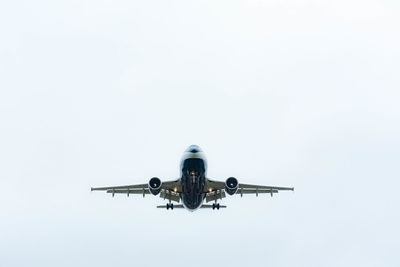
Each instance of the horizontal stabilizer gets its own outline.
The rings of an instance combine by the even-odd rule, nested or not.
[[[174,209],[177,208],[177,209],[184,208],[183,205],[175,205],[174,203],[173,207]],[[158,208],[162,208],[166,209],[168,207],[165,205],[160,205],[156,207]]]
[[[205,204],[200,207],[201,208],[213,208],[213,205],[209,205]],[[219,208],[226,208],[228,207],[224,205],[220,205]]]

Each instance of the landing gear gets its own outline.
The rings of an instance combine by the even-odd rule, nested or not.
[[[220,208],[220,204],[218,203],[213,203],[212,207],[213,211],[215,209],[219,210]]]
[[[173,203],[167,203],[166,205],[166,209],[169,210],[169,209],[173,210],[174,206]]]

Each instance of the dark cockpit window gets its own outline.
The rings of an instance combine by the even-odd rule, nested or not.
[[[201,150],[199,146],[195,145],[191,145],[187,150],[187,152],[196,153],[201,152]]]

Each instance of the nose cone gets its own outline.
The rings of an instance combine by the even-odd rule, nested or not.
[[[199,146],[195,145],[192,145],[188,147],[185,152],[189,152],[194,153],[202,152],[201,148]]]

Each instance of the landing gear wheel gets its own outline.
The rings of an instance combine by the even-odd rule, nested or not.
[[[169,210],[169,209],[173,210],[174,206],[173,203],[167,203],[166,205],[166,209]]]
[[[218,203],[213,203],[212,207],[213,211],[215,209],[219,210],[220,208],[220,204]]]

